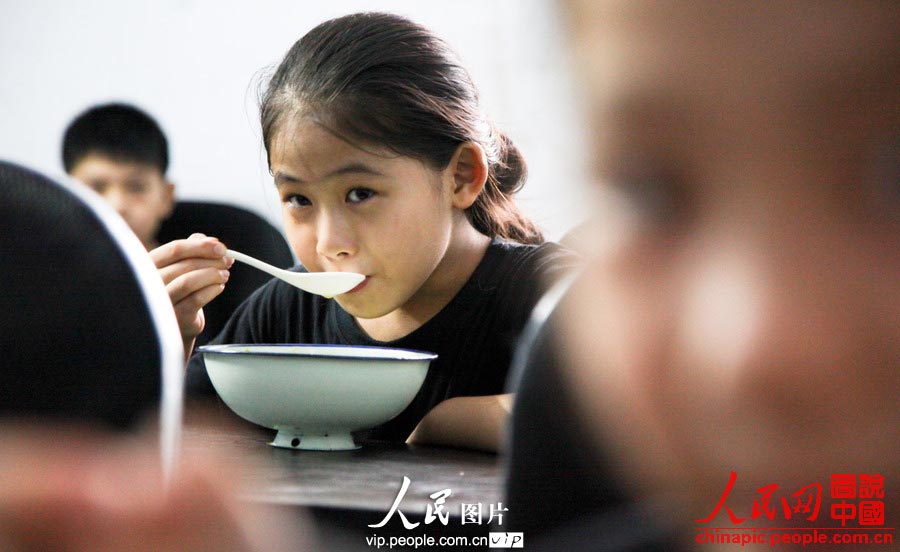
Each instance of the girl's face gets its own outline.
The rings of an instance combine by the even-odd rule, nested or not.
[[[442,172],[428,167],[417,160],[382,150],[364,150],[341,139],[317,124],[300,121],[286,126],[271,141],[271,168],[281,200],[288,239],[299,260],[310,271],[345,271],[361,273],[367,277],[358,287],[335,298],[342,307],[357,318],[369,319],[382,317],[400,309],[414,309],[428,303],[434,292],[451,238],[454,213]]]
[[[897,146],[900,135],[900,76],[896,36],[900,11],[891,3],[766,4],[728,3],[603,3],[569,2],[593,119],[594,152],[602,215],[592,239],[600,248],[567,318],[567,350],[573,361],[571,385],[605,445],[614,448],[635,485],[698,497],[706,511],[683,513],[685,522],[710,514],[733,469],[738,475],[732,507],[748,513],[756,488],[777,482],[786,494],[837,473],[879,473],[896,489],[900,451],[900,195]]]

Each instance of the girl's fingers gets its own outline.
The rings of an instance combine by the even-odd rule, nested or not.
[[[204,301],[200,300],[207,297],[208,293],[198,294],[198,292],[215,286],[223,288],[230,275],[226,269],[205,268],[181,274],[166,285],[167,291],[172,302],[176,307],[183,302],[190,308],[199,309],[220,293],[221,289]]]
[[[205,326],[205,318],[202,312],[202,306],[209,302],[221,293],[224,289],[224,284],[214,284],[201,289],[186,297],[181,301],[173,304],[180,330],[183,336],[187,336],[191,338],[195,337],[201,333]]]
[[[216,239],[200,234],[194,234],[187,239],[173,241],[156,248],[149,253],[159,272],[174,308],[181,333],[185,339],[196,337],[202,331],[205,324],[202,307],[221,293],[230,276],[228,269],[233,263],[233,259],[224,257],[226,249],[224,245]]]
[[[160,269],[176,263],[185,259],[196,258],[215,259],[225,259],[226,246],[215,238],[206,237],[201,234],[194,234],[188,239],[171,241],[154,249],[149,253],[155,264]]]
[[[233,259],[227,258],[210,259],[206,258],[191,258],[182,260],[166,266],[158,268],[158,272],[167,286],[180,277],[189,273],[208,269],[223,270],[227,271],[233,265]]]

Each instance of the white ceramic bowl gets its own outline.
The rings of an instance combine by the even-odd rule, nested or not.
[[[244,419],[279,431],[271,445],[288,448],[319,450],[344,450],[357,448],[350,432],[380,425],[395,417],[409,405],[423,383],[434,354],[408,350],[373,347],[329,345],[237,345],[200,346],[212,384],[227,406]]]

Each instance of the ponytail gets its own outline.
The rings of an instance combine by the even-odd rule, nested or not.
[[[497,237],[525,244],[543,244],[544,237],[540,229],[522,213],[513,196],[523,187],[527,178],[527,165],[520,151],[508,137],[502,132],[492,129],[491,134],[495,146],[488,156],[489,164],[489,173],[485,187],[472,206],[466,210],[467,219],[481,233],[491,237]]]

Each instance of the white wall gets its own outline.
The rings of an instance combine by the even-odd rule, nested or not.
[[[457,0],[440,2],[405,0],[290,0],[236,1],[206,0],[3,0],[0,4],[0,159],[18,162],[52,175],[61,175],[60,142],[65,126],[78,112],[95,103],[115,100],[135,103],[156,117],[169,137],[172,161],[169,175],[178,185],[178,196],[184,199],[211,199],[239,204],[258,212],[280,227],[280,209],[262,152],[256,104],[260,75],[276,64],[295,40],[324,19],[357,11],[380,10],[403,14],[431,28],[456,48],[479,88],[484,108],[524,151],[532,176],[518,199],[525,210],[555,239],[582,218],[584,202],[579,129],[564,64],[562,35],[553,5],[546,0]]]

